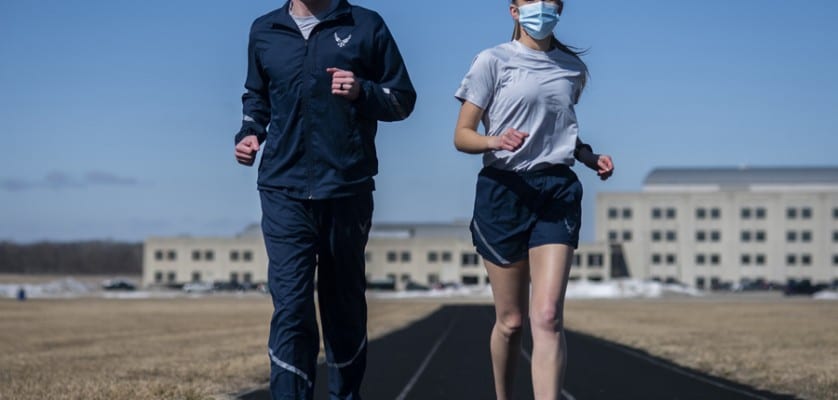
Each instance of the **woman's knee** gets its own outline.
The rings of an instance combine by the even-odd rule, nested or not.
[[[508,312],[498,315],[497,320],[495,325],[497,330],[505,337],[511,337],[518,334],[522,331],[523,323],[523,314],[519,311],[514,312]]]
[[[533,331],[560,332],[563,328],[563,313],[560,307],[554,304],[542,305],[536,305],[534,304],[530,314],[531,324]]]

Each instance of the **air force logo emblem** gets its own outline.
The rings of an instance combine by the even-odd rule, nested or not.
[[[338,36],[337,31],[334,35],[334,37],[336,41],[338,47],[342,48],[346,46],[351,39],[353,35],[349,34],[346,38],[342,39]]]

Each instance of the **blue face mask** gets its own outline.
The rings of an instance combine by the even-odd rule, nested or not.
[[[541,40],[547,37],[552,33],[559,21],[558,6],[552,3],[541,2],[525,5],[518,7],[519,13],[519,23],[533,39]]]

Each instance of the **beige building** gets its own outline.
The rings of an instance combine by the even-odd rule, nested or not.
[[[838,283],[838,168],[739,168],[667,169],[653,170],[645,180],[643,190],[635,193],[600,193],[597,199],[596,222],[596,240],[622,245],[631,276],[683,282],[703,289],[760,280],[781,283],[808,280],[812,283]]]
[[[398,290],[452,284],[481,288],[489,283],[480,257],[472,244],[467,223],[446,224],[377,224],[372,227],[366,253],[367,279],[374,288],[393,288]],[[262,283],[267,281],[267,257],[261,232],[258,225],[253,225],[234,238],[193,238],[189,237],[149,238],[145,243],[143,277],[143,286],[176,286],[191,282],[219,282]],[[613,276],[623,276],[626,268],[620,263],[619,248],[603,243],[581,244],[575,256],[570,279],[609,280]]]

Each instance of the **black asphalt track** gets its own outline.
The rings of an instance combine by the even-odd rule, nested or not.
[[[361,393],[365,400],[471,400],[494,399],[491,366],[488,345],[494,314],[492,306],[476,305],[446,306],[412,325],[371,342],[368,351],[368,367]],[[567,332],[569,362],[563,399],[574,400],[608,399],[671,400],[795,399],[795,397],[762,391],[679,366],[641,351],[574,332]],[[532,399],[530,363],[532,345],[528,330],[518,364],[515,398],[521,400]],[[328,399],[326,367],[321,365],[316,383],[315,400]],[[241,395],[240,400],[271,400],[267,388]]]

